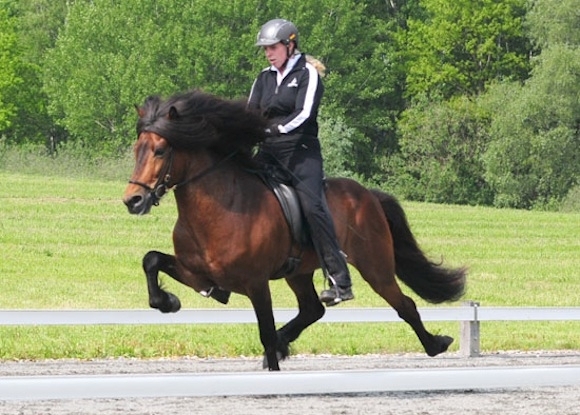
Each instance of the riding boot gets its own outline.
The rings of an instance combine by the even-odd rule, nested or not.
[[[222,304],[226,305],[228,304],[231,293],[230,291],[225,290],[218,287],[217,287],[210,293],[210,297],[211,297]]]
[[[200,294],[205,297],[210,297],[223,304],[228,304],[231,292],[223,289],[217,286],[212,286],[207,290],[200,291]]]
[[[334,252],[328,252],[323,257],[323,262],[326,274],[328,278],[329,288],[323,291],[320,296],[320,300],[328,306],[334,306],[344,301],[352,300],[354,297],[352,290],[351,278],[343,252],[339,250]]]
[[[323,291],[320,296],[320,300],[328,306],[333,306],[345,301],[353,299],[352,285],[345,254],[340,249],[325,196],[319,199],[320,204],[318,214],[310,218],[309,223],[311,227],[313,237],[312,240],[317,254],[324,272],[329,284],[329,288]]]

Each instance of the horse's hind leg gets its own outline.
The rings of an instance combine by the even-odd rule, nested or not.
[[[150,307],[157,309],[164,313],[177,312],[181,307],[179,299],[173,294],[162,289],[159,284],[158,275],[160,270],[178,281],[180,281],[176,266],[176,260],[174,256],[155,251],[150,251],[144,256],[142,264],[146,275],[149,297],[149,301]]]
[[[370,209],[366,211],[365,220],[361,225],[357,235],[364,235],[368,237],[361,239],[353,239],[350,243],[347,251],[353,264],[372,288],[394,308],[402,319],[410,325],[418,337],[426,352],[430,356],[434,356],[447,350],[453,339],[447,336],[433,335],[426,330],[413,300],[402,292],[395,277],[395,253],[393,247],[393,241],[390,235],[389,226],[379,210]]]
[[[286,281],[297,297],[299,309],[298,315],[278,330],[278,343],[277,347],[282,359],[289,355],[289,344],[298,338],[301,333],[309,326],[323,317],[325,310],[319,299],[314,286],[312,278],[313,274],[300,275],[287,279]]]
[[[435,356],[446,351],[451,343],[453,342],[453,338],[447,336],[433,335],[427,331],[418,312],[414,301],[409,297],[402,293],[394,277],[392,277],[390,282],[374,284],[370,283],[373,287],[397,312],[400,317],[412,327],[418,337],[426,352],[430,356]]]

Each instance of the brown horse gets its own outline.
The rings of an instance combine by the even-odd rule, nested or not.
[[[259,166],[251,159],[252,149],[263,137],[265,122],[261,116],[246,109],[245,102],[225,100],[197,91],[177,95],[165,101],[152,96],[138,109],[137,138],[134,148],[136,164],[123,200],[131,214],[147,214],[168,189],[173,189],[177,204],[178,216],[173,233],[174,255],[151,251],[143,257],[143,266],[147,279],[150,306],[164,312],[177,312],[181,306],[178,298],[160,287],[158,277],[159,270],[200,293],[226,303],[230,292],[246,295],[251,301],[257,317],[261,342],[265,351],[265,363],[270,370],[279,370],[279,360],[288,356],[290,343],[307,327],[321,318],[326,313],[313,285],[313,273],[320,266],[312,246],[298,244],[293,237],[279,203],[273,193],[255,173]],[[327,185],[327,199],[335,224],[340,244],[349,261],[377,293],[386,300],[413,329],[430,357],[447,350],[453,339],[447,336],[433,335],[425,329],[413,300],[402,293],[395,278],[395,274],[422,298],[433,303],[458,300],[464,292],[465,270],[445,268],[429,260],[419,248],[410,230],[404,211],[395,198],[383,192],[367,189],[350,179],[329,179]],[[297,297],[299,309],[297,316],[276,332],[269,282],[285,271],[288,257],[300,257],[300,265],[283,277]]]

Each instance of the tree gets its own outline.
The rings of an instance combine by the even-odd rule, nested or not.
[[[523,84],[504,83],[494,86],[485,97],[485,102],[494,114],[491,128],[493,139],[485,156],[487,179],[496,191],[495,205],[524,208],[556,206],[580,180],[580,70],[580,35],[576,32],[580,22],[580,16],[577,12],[577,3],[573,0],[535,0],[528,15],[527,26],[536,45],[541,48],[541,53],[534,61],[534,67],[530,79]]]
[[[252,43],[254,35],[248,28],[254,26],[254,10],[249,2],[233,2],[226,0],[199,0],[195,2],[180,0],[110,2],[105,0],[96,0],[89,2],[76,2],[70,8],[66,23],[53,50],[47,55],[44,80],[45,90],[51,99],[49,110],[59,123],[85,144],[114,152],[133,141],[135,116],[132,105],[141,103],[148,95],[168,95],[180,91],[197,88],[228,97],[240,96],[252,86],[247,74],[253,67],[252,54],[248,52],[248,45]]]
[[[493,113],[491,128],[492,141],[485,155],[486,177],[496,192],[494,205],[504,207],[528,208],[550,206],[561,201],[572,187],[579,182],[580,172],[580,97],[580,48],[562,44],[543,50],[529,80],[522,86],[514,83],[500,84],[491,89],[485,98],[488,106]]]
[[[426,18],[411,18],[408,22],[408,31],[404,33],[402,41],[407,44],[408,60],[407,93],[411,97],[421,93],[439,95],[447,98],[457,95],[475,95],[484,91],[487,83],[495,79],[520,80],[527,78],[529,67],[528,57],[529,45],[524,33],[522,21],[525,14],[525,0],[483,0],[475,2],[468,0],[423,0],[420,4],[424,7]]]
[[[342,155],[355,159],[362,173],[369,175],[373,172],[373,157],[394,145],[395,120],[401,109],[400,86],[401,76],[394,74],[388,30],[384,18],[388,14],[372,15],[380,9],[368,10],[364,3],[353,1],[316,0],[306,3],[284,0],[270,2],[217,0],[162,0],[155,2],[148,0],[132,0],[125,2],[96,0],[89,2],[76,1],[70,8],[67,19],[55,47],[46,57],[44,84],[51,103],[49,107],[50,114],[75,137],[85,143],[112,144],[112,149],[129,144],[133,138],[134,113],[131,108],[150,94],[166,95],[195,87],[229,98],[246,96],[256,75],[267,63],[259,49],[253,46],[260,25],[272,18],[282,16],[295,22],[301,31],[301,49],[320,58],[328,68],[324,109],[327,115],[344,120],[347,128],[354,128],[357,132],[348,137],[368,136],[370,140],[357,140],[356,153]]]
[[[415,105],[407,110],[400,122],[400,156],[401,160],[396,177],[392,180],[393,186],[402,196],[414,200],[442,203],[479,204],[491,204],[493,194],[484,177],[485,171],[482,158],[489,140],[488,129],[489,120],[487,115],[472,101],[464,97],[436,101],[425,98],[416,100]]]
[[[397,45],[393,42],[394,34],[398,28],[397,16],[403,12],[392,7],[395,3],[376,0],[361,2],[350,0],[338,2],[334,0],[318,0],[307,2],[283,0],[269,2],[265,19],[282,16],[295,22],[300,30],[302,50],[319,58],[328,67],[325,79],[324,116],[344,122],[347,130],[354,129],[348,136],[352,139],[352,153],[341,155],[346,159],[352,160],[359,174],[368,179],[377,173],[376,160],[383,154],[396,151],[396,120],[402,109],[401,87],[404,77],[397,56]],[[364,141],[354,138],[364,136]]]
[[[492,112],[478,105],[477,96],[496,80],[514,79],[520,81],[527,77],[529,66],[528,53],[530,44],[525,36],[523,22],[525,0],[486,0],[475,2],[464,0],[449,2],[442,0],[424,0],[414,7],[406,23],[406,29],[398,33],[397,39],[404,54],[407,73],[405,94],[410,103],[400,116],[398,127],[400,152],[385,164],[389,171],[389,185],[410,199],[438,202],[470,204],[490,204],[493,200],[493,190],[487,181],[483,157],[491,140],[489,125]]]
[[[54,45],[59,29],[63,24],[66,16],[67,6],[73,0],[15,0],[7,3],[14,17],[20,63],[17,68],[17,76],[24,81],[13,86],[9,89],[9,95],[14,105],[14,115],[12,124],[5,132],[8,141],[12,143],[33,142],[43,143],[47,141],[53,144],[66,134],[56,126],[47,111],[48,99],[42,90],[42,65],[46,51]]]
[[[0,8],[0,26],[2,29],[0,32],[0,132],[11,126],[16,109],[14,102],[12,101],[9,93],[10,89],[22,83],[22,79],[18,77],[17,73],[19,62],[17,52],[17,48],[15,26],[15,19],[9,15],[5,9]]]
[[[526,16],[526,25],[533,40],[538,47],[545,48],[555,44],[580,45],[580,33],[577,29],[580,22],[580,17],[578,14],[578,2],[574,0],[530,0],[531,6]]]
[[[358,154],[360,146],[368,146],[368,138],[363,135],[355,129],[347,126],[343,119],[334,117],[320,116],[320,130],[319,134],[324,162],[325,175],[329,177],[347,177],[361,180],[365,179],[359,173],[357,162],[361,158],[348,156]]]

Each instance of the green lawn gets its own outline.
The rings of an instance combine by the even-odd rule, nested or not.
[[[149,215],[141,217],[129,215],[121,201],[125,183],[118,181],[104,181],[0,172],[0,246],[3,256],[0,266],[1,291],[0,309],[77,309],[146,308],[148,304],[146,287],[140,264],[143,254],[151,249],[171,252],[171,231],[175,217],[175,203],[171,194]],[[482,306],[580,306],[580,213],[534,212],[405,202],[404,206],[413,229],[421,245],[430,256],[453,266],[465,265],[469,267],[467,299],[479,301]],[[0,359],[77,357],[130,356],[146,357],[183,355],[220,356],[261,354],[256,325],[212,326],[81,327],[0,327]],[[420,351],[419,341],[404,323],[383,324],[318,324],[307,331],[294,345],[294,353],[383,353]],[[482,351],[513,349],[580,349],[580,322],[533,322],[507,323],[482,323]],[[165,285],[180,297],[184,308],[223,307],[166,277]],[[340,307],[385,307],[384,302],[354,273],[356,299]],[[282,280],[272,283],[275,307],[295,307],[295,299]],[[430,331],[457,336],[459,328],[453,323],[427,323]],[[250,307],[247,298],[233,295],[229,308]],[[420,307],[428,305],[411,294]],[[318,276],[315,283],[322,288],[322,278]]]

